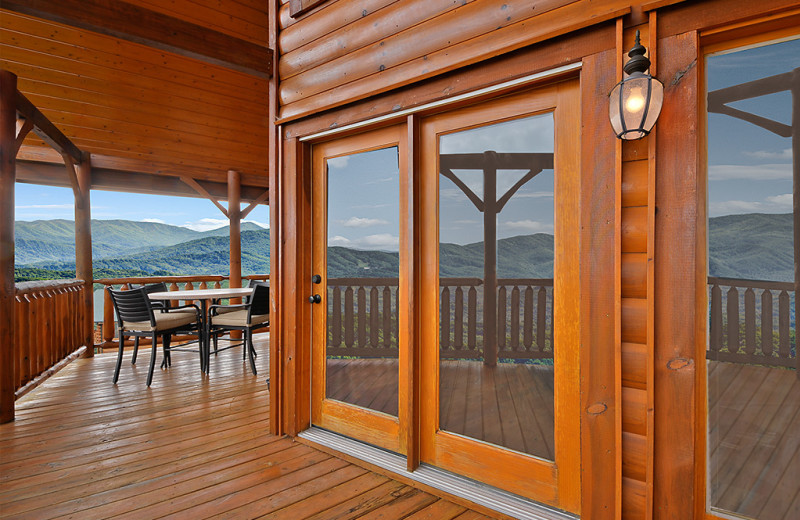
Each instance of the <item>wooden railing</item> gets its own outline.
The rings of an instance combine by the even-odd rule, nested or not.
[[[334,356],[375,357],[398,357],[396,317],[398,278],[336,278],[328,280],[328,320],[327,353]],[[498,339],[498,357],[521,359],[552,358],[552,279],[502,279],[498,280]],[[442,357],[472,359],[482,357],[484,343],[482,310],[483,282],[480,278],[440,278],[440,352]]]
[[[791,294],[795,290],[794,283],[709,277],[709,344],[706,357],[711,360],[785,367],[797,367],[796,336],[792,338],[791,313]]]
[[[185,276],[169,276],[133,277],[106,279],[97,279],[93,282],[104,286],[103,299],[103,318],[101,330],[102,343],[96,346],[104,348],[115,347],[119,345],[115,340],[116,334],[114,306],[105,289],[110,287],[128,290],[132,284],[143,285],[162,282],[167,284],[169,290],[185,290],[219,288],[228,280],[228,276],[218,275],[187,275]],[[242,280],[269,280],[269,275],[264,274],[242,276]],[[177,305],[178,301],[173,303]]]
[[[45,374],[67,358],[76,357],[85,345],[86,333],[85,327],[87,311],[84,298],[85,284],[83,280],[75,279],[62,280],[36,281],[15,283],[15,342],[14,371],[15,389],[19,395],[19,390],[39,376]]]

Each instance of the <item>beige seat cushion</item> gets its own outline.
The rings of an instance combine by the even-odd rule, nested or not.
[[[155,329],[149,322],[124,322],[124,329],[131,331],[154,331],[158,332],[183,326],[193,323],[197,320],[195,312],[168,312],[170,313],[155,312],[156,325]]]
[[[211,317],[211,322],[212,326],[233,326],[240,327],[253,326],[259,324],[263,324],[269,321],[269,314],[251,316],[250,324],[247,321],[247,309],[241,309]]]

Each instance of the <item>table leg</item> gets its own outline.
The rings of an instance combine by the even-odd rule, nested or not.
[[[201,370],[208,375],[209,371],[209,359],[208,352],[210,348],[210,342],[209,333],[210,329],[209,324],[209,319],[207,309],[207,300],[201,300],[202,330],[200,345],[201,359]]]

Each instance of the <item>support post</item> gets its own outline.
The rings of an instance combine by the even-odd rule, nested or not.
[[[14,378],[15,356],[15,294],[14,271],[14,228],[16,135],[16,104],[17,76],[10,72],[0,69],[0,423],[12,422],[15,417],[15,382]]]
[[[74,188],[75,202],[75,234],[76,256],[76,277],[85,281],[83,303],[85,310],[85,318],[81,328],[82,332],[83,344],[87,347],[83,357],[94,357],[94,327],[93,294],[92,244],[91,229],[91,207],[90,200],[91,178],[91,170],[90,157],[88,153],[84,153],[84,159],[77,168],[77,184]]]
[[[498,347],[497,306],[497,218],[498,214],[497,201],[497,154],[493,151],[486,151],[484,163],[484,216],[484,312],[483,316],[484,324],[484,365],[492,367],[497,364]]]
[[[241,287],[241,210],[240,206],[241,194],[241,176],[239,172],[234,170],[228,170],[228,214],[230,225],[230,287]]]

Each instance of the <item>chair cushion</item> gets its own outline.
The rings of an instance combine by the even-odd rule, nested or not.
[[[154,314],[156,322],[155,328],[148,322],[125,322],[123,325],[126,330],[135,331],[154,331],[158,332],[176,328],[191,324],[197,321],[196,312],[170,312],[166,313],[156,312]]]
[[[248,324],[247,319],[247,309],[241,309],[215,316],[212,316],[211,321],[212,326],[220,326],[251,327],[255,325],[268,323],[269,319],[269,314],[251,316],[251,320]]]

